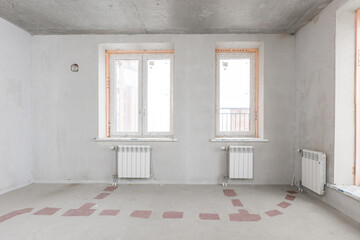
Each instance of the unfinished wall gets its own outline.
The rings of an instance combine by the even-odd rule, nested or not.
[[[112,144],[96,143],[92,139],[98,136],[98,43],[148,43],[169,42],[175,45],[174,119],[175,135],[179,142],[146,143],[153,147],[152,153],[154,177],[150,182],[175,183],[218,183],[225,172],[225,153],[219,148],[230,143],[209,143],[215,132],[215,58],[214,51],[216,42],[264,42],[265,55],[264,137],[269,139],[269,143],[232,143],[238,145],[254,145],[255,152],[254,180],[243,182],[250,184],[289,184],[291,181],[294,134],[294,80],[295,58],[295,37],[288,35],[152,35],[74,36],[33,36],[33,97],[34,105],[32,118],[33,122],[34,140],[37,144],[34,148],[34,179],[39,182],[73,182],[110,181],[114,170],[114,153],[107,147]],[[72,73],[69,66],[74,63],[78,63],[81,70],[77,73]]]
[[[335,35],[336,11],[342,1],[334,1],[310,22],[297,32],[296,37],[296,88],[295,135],[295,149],[310,149],[325,152],[327,156],[327,182],[334,183],[334,148],[335,114]],[[297,153],[295,156],[295,172],[297,180],[301,178],[301,164],[300,157]]]
[[[31,56],[31,35],[12,24],[0,18],[0,113],[0,155],[0,194],[9,190],[17,188],[29,183],[32,179],[31,174],[32,156],[31,145],[30,102]]]
[[[337,44],[343,44],[341,37],[337,37],[337,10],[348,1],[335,0],[310,22],[297,32],[296,37],[296,82],[295,87],[296,91],[295,118],[295,149],[305,148],[325,152],[327,156],[327,182],[332,183],[338,183],[340,178],[336,177],[334,167],[349,162],[349,156],[353,160],[351,149],[347,149],[351,153],[339,154],[334,154],[335,150],[344,151],[343,145],[336,142],[342,137],[335,134],[335,130],[341,130],[346,133],[351,143],[353,124],[351,121],[351,110],[344,108],[344,104],[349,104],[353,95],[353,85],[348,86],[351,81],[346,64],[350,64],[350,71],[353,67],[354,61],[353,54],[346,55],[349,51],[348,46],[341,46],[337,49]],[[334,192],[334,190],[327,188],[325,196],[315,196],[347,215],[359,221],[356,211],[353,209],[360,209],[360,202],[349,198],[348,196]],[[294,159],[296,179],[301,179],[301,162],[300,155],[296,153]],[[339,118],[335,114],[345,114],[347,117]],[[344,62],[338,64],[344,57],[348,59]],[[342,34],[348,29],[344,29],[338,33]],[[345,51],[337,55],[337,50],[338,50]],[[346,181],[346,177],[340,181]],[[340,137],[336,141],[335,137]],[[352,204],[342,204],[348,202]]]

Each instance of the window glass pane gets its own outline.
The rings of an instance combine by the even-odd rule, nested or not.
[[[250,85],[251,81],[250,66],[250,59],[222,59],[219,61],[220,79],[220,113],[219,120],[221,132],[246,132],[250,131]]]
[[[147,74],[148,72],[147,81],[147,128],[148,132],[170,132],[170,103],[171,105],[170,97],[171,67],[171,63],[170,59],[158,59],[154,60],[147,60]]]
[[[114,87],[115,87],[114,91],[115,104],[114,108],[115,124],[115,131],[122,132],[138,132],[138,107],[139,95],[138,97],[139,89],[139,75],[138,77],[139,69],[139,60],[116,60],[115,65],[114,72],[115,76]]]

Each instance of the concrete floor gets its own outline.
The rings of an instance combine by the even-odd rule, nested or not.
[[[32,240],[53,239],[84,239],[88,240],[97,239],[193,239],[258,239],[304,239],[308,240],[355,239],[360,239],[360,225],[305,193],[286,192],[290,188],[286,186],[229,186],[225,188],[215,185],[121,185],[116,189],[105,189],[109,185],[101,184],[33,184],[23,188],[0,196],[0,239],[27,239]],[[25,213],[17,215],[16,210],[27,209]],[[200,219],[199,214],[203,217],[214,217],[214,220]],[[137,210],[147,212],[133,212]],[[116,216],[105,216],[111,214]]]

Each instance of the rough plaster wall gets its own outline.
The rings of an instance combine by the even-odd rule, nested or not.
[[[334,158],[335,114],[335,89],[336,73],[335,69],[336,55],[336,11],[347,1],[335,0],[316,17],[299,31],[296,35],[296,82],[295,87],[296,91],[295,136],[295,148],[307,148],[322,151],[327,154],[327,182],[334,183]],[[358,213],[360,208],[360,202],[352,199],[331,189],[327,188],[324,196],[314,196],[357,221],[360,221]],[[301,179],[301,163],[299,154],[294,155],[296,179]]]
[[[225,153],[219,149],[227,143],[210,143],[209,139],[214,138],[215,114],[215,63],[214,50],[216,42],[226,42],[247,41],[264,42],[265,50],[265,97],[264,124],[265,138],[269,139],[269,143],[237,144],[238,145],[253,145],[255,149],[254,179],[242,183],[255,184],[290,184],[292,172],[294,113],[294,79],[295,41],[294,36],[286,35],[112,35],[105,36],[93,35],[88,36],[75,35],[71,36],[33,36],[33,104],[34,141],[37,143],[34,150],[34,180],[40,181],[109,181],[114,171],[114,153],[110,151],[107,144],[93,142],[92,138],[97,137],[98,121],[98,43],[133,42],[173,42],[175,47],[175,71],[174,110],[175,134],[179,142],[161,143],[146,143],[153,147],[152,153],[154,177],[150,182],[179,183],[218,183],[225,170]],[[69,66],[73,63],[78,63],[81,70],[77,73],[72,73]]]
[[[336,10],[343,1],[334,1],[310,22],[297,32],[296,37],[296,82],[295,87],[296,91],[295,120],[295,149],[308,149],[321,151],[326,153],[327,157],[327,182],[334,183],[334,140],[335,118],[335,32]],[[296,180],[301,178],[301,160],[299,154],[294,155]]]
[[[0,114],[0,193],[22,186],[28,183],[32,180],[31,174],[32,156],[31,146],[30,101],[31,55],[31,35],[10,23],[0,18]]]

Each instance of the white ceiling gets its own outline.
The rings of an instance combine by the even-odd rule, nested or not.
[[[294,33],[311,19],[333,0],[0,0],[0,16],[29,32],[33,34],[137,34],[148,33],[152,34],[159,33],[222,33]]]

